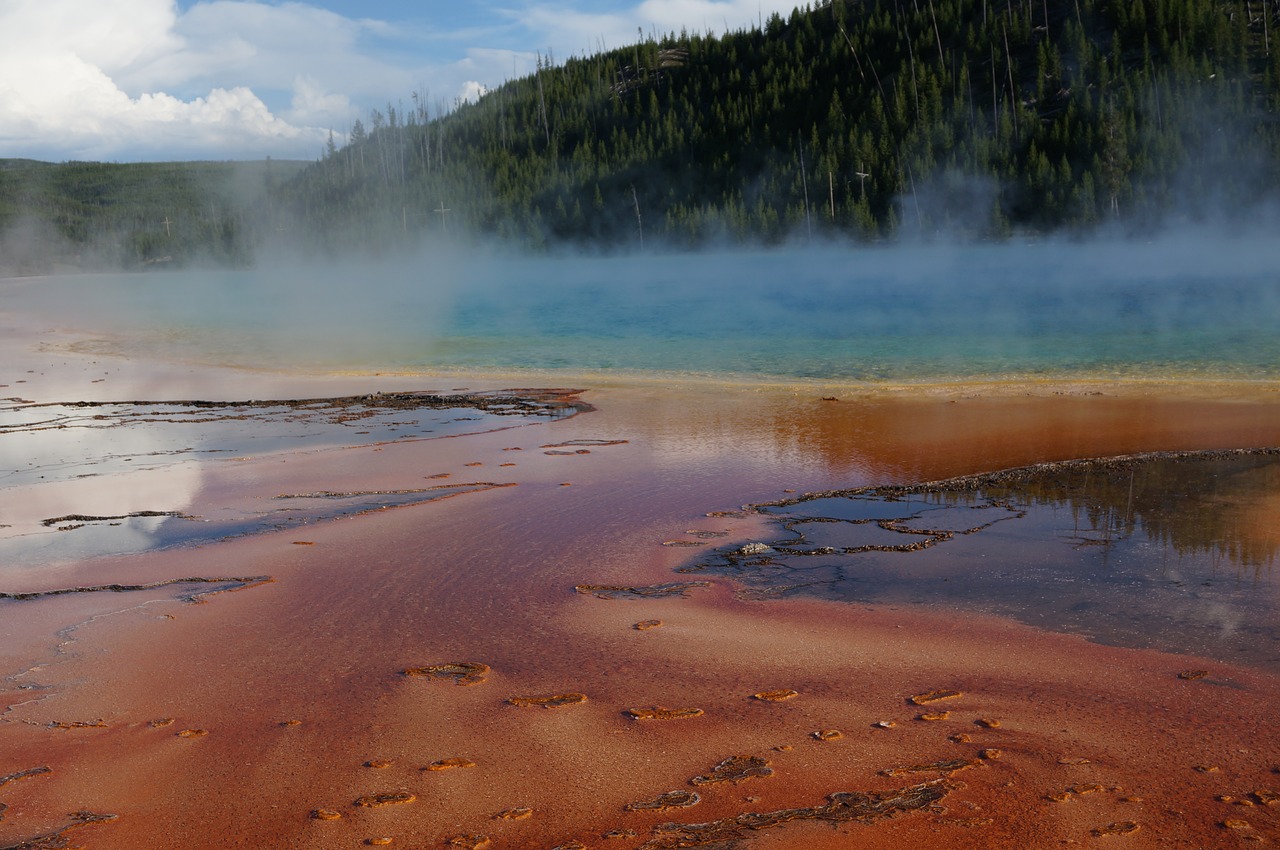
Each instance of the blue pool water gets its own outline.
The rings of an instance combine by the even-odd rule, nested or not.
[[[862,384],[1027,379],[1138,378],[1280,380],[1280,241],[1186,239],[1145,242],[829,249],[634,257],[510,257],[466,246],[387,263],[290,263],[239,271],[175,271],[54,277],[0,283],[0,308],[53,327],[80,329],[88,351],[269,368],[417,372],[464,370],[571,374],[634,374]],[[1032,476],[983,507],[1001,521],[916,552],[889,551],[908,531],[974,527],[971,490],[797,499],[768,514],[781,525],[767,555],[749,560],[720,551],[720,562],[682,567],[728,574],[760,595],[803,593],[836,600],[967,608],[1112,642],[1195,653],[1280,669],[1275,617],[1276,545],[1252,529],[1269,527],[1279,465],[1271,455],[1233,467],[1149,464],[1112,482],[1088,466],[1083,479]],[[397,409],[382,419],[299,423],[298,409],[273,405],[191,425],[151,404],[86,408],[9,399],[0,405],[0,490],[14,516],[0,516],[0,570],[37,572],[43,564],[282,528],[454,494],[414,474],[405,490],[280,494],[252,505],[201,502],[202,465],[243,455],[436,436],[491,428],[463,409],[420,421]],[[38,497],[68,483],[76,489],[47,507]],[[491,485],[459,482],[457,493]]]
[[[241,365],[323,369],[638,372],[758,379],[902,382],[1028,378],[1138,377],[1276,379],[1280,373],[1280,243],[1243,239],[1164,238],[1158,241],[760,251],[641,257],[508,257],[471,247],[423,253],[406,262],[268,265],[249,271],[200,271],[78,276],[32,280],[6,294],[11,303],[74,327],[79,316],[124,333],[126,353],[148,353]]]

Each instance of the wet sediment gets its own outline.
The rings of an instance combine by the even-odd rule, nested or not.
[[[651,538],[653,555],[631,544],[612,551],[584,532],[605,516],[611,492],[587,478],[572,491],[513,487],[482,498],[529,510],[537,533],[521,539],[504,513],[500,546],[484,522],[454,504],[436,505],[413,519],[370,515],[339,532],[319,526],[305,550],[262,537],[227,550],[250,562],[279,561],[271,604],[250,593],[166,622],[161,646],[155,622],[109,634],[119,655],[147,647],[135,672],[99,669],[117,712],[106,725],[57,731],[22,723],[27,764],[79,765],[90,748],[118,773],[127,814],[94,839],[102,847],[142,846],[171,827],[185,846],[213,846],[209,834],[182,827],[194,810],[217,823],[228,842],[329,847],[420,841],[438,846],[671,848],[758,844],[762,847],[919,846],[927,839],[952,847],[1030,846],[1131,834],[1193,841],[1277,835],[1268,773],[1280,756],[1248,719],[1278,691],[1273,681],[1223,664],[1127,654],[985,621],[817,602],[789,591],[768,602],[743,599],[734,580],[663,582],[682,554],[659,544],[690,522],[687,514]],[[1027,501],[1009,498],[1006,505],[916,504],[881,532],[934,543],[905,551],[861,550],[836,556],[922,557],[1014,527]],[[841,517],[716,511],[729,527],[725,550],[743,563],[830,558],[839,540],[808,546],[798,538],[854,524]],[[165,805],[137,802],[131,753],[164,754],[177,779]],[[175,680],[182,668],[203,670],[177,705],[161,705],[138,683]],[[144,721],[163,713],[207,734],[175,742],[172,728],[148,739]],[[66,717],[96,718],[94,698],[65,685]],[[743,528],[777,519],[778,537],[743,538]],[[1196,733],[1176,748],[1158,738],[1169,725]],[[57,794],[88,803],[93,793],[68,781]],[[542,462],[558,466],[594,463],[603,452],[573,460],[554,456]],[[901,506],[917,495],[903,491],[880,499]],[[51,710],[37,705],[13,716],[34,719]],[[243,789],[274,789],[259,800]],[[1215,716],[1198,718],[1208,697]],[[306,717],[285,729],[280,717]],[[65,679],[92,667],[69,666]]]
[[[183,592],[178,598],[187,602],[199,602],[213,595],[254,587],[272,581],[272,576],[251,576],[247,577],[186,577],[139,584],[122,584],[118,583],[24,592],[0,592],[0,600],[28,601],[72,594],[111,593],[125,593],[151,590],[171,586],[194,585],[198,587]],[[202,589],[202,585],[213,585],[217,587]]]
[[[163,422],[171,424],[211,421],[210,417],[200,415],[217,412],[217,419],[280,421],[302,420],[335,424],[345,424],[370,419],[385,411],[468,408],[494,415],[563,415],[589,411],[594,408],[579,397],[581,389],[534,389],[527,389],[458,394],[426,392],[378,392],[346,397],[233,400],[190,399],[40,402],[15,397],[2,400],[9,403],[0,412],[49,411],[49,418],[32,421],[0,422],[0,434],[81,426],[106,427],[127,425],[134,422]],[[90,419],[67,419],[63,411],[94,411]],[[292,411],[292,415],[281,416],[281,411]]]

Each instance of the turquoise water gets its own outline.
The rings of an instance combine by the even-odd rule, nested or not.
[[[1280,379],[1280,247],[1273,240],[1165,239],[1154,242],[764,251],[672,256],[513,258],[469,248],[423,253],[410,262],[279,265],[247,271],[175,272],[64,277],[30,281],[5,296],[15,306],[57,318],[62,325],[109,326],[126,335],[126,349],[225,363],[327,369],[596,371],[869,382],[1095,377]]]

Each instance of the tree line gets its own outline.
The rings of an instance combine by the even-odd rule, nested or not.
[[[190,162],[126,163],[70,162],[54,164],[28,160],[0,160],[0,273],[30,273],[62,268],[124,268],[142,265],[181,265],[194,263],[248,265],[268,235],[285,228],[286,218],[278,198],[281,185],[311,163],[267,161],[258,162]]]

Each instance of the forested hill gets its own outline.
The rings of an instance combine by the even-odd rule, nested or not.
[[[1120,225],[1131,229],[1225,214],[1251,216],[1280,193],[1280,47],[1274,43],[1280,0],[832,0],[721,38],[685,31],[561,63],[547,57],[536,70],[438,118],[428,115],[426,93],[414,93],[356,123],[347,142],[269,190],[269,213],[233,240],[285,239],[303,246],[419,244],[425,235],[477,233],[536,248],[568,243],[623,249],[792,238],[885,239],[904,233],[989,238],[1015,233]],[[148,243],[140,259],[166,247]]]
[[[437,121],[425,122],[420,110],[376,112],[353,140],[285,186],[289,202],[310,227],[363,242],[390,234],[463,227],[539,246],[565,240],[629,245],[835,234],[877,238],[904,231],[987,237],[1019,230],[1089,228],[1116,218],[1136,227],[1165,219],[1246,210],[1280,187],[1280,45],[1272,45],[1280,4],[1271,0],[837,0],[767,21],[762,29],[715,38],[685,32],[540,69]]]
[[[148,264],[184,264],[192,262],[243,265],[253,261],[256,249],[280,226],[281,216],[276,199],[279,185],[309,164],[295,161],[129,163],[70,162],[58,164],[13,159],[0,161],[0,275],[45,272],[63,268],[110,269]]]

